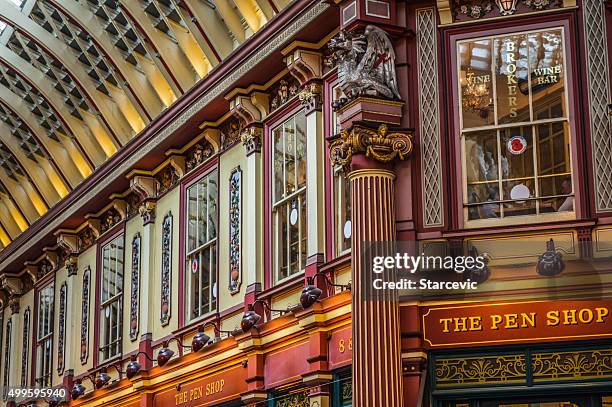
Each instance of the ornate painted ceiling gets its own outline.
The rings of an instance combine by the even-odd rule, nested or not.
[[[143,129],[149,123],[289,3],[284,0],[0,0],[0,249],[5,247]]]

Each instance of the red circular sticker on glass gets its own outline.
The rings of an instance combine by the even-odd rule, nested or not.
[[[196,273],[198,270],[198,263],[197,259],[193,259],[192,264],[192,273]]]
[[[517,155],[521,154],[526,150],[527,146],[527,142],[525,138],[521,136],[512,136],[508,141],[507,145],[508,151],[512,154]]]

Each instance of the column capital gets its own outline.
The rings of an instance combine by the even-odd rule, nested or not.
[[[72,276],[76,275],[78,270],[78,257],[74,255],[71,255],[66,258],[65,262],[65,266],[67,270],[67,274],[69,277]]]
[[[251,125],[242,132],[241,137],[242,142],[246,149],[246,155],[248,156],[256,152],[258,153],[261,152],[262,141],[263,135],[263,127],[254,125]]]
[[[302,88],[298,95],[300,101],[305,110],[305,114],[308,115],[315,111],[322,111],[322,87],[320,83],[316,82],[310,82]]]
[[[155,215],[156,203],[152,201],[145,201],[139,208],[139,212],[143,220],[143,227],[155,221]]]
[[[10,296],[8,304],[12,315],[18,314],[20,310],[20,301],[18,296]]]
[[[342,130],[339,135],[332,139],[330,146],[330,153],[332,164],[343,166],[348,173],[355,155],[361,154],[380,163],[386,164],[391,163],[396,160],[404,160],[409,156],[413,149],[413,134],[411,130],[403,129],[396,129],[389,131],[387,124],[381,124],[377,130],[362,124],[355,125],[349,130]]]

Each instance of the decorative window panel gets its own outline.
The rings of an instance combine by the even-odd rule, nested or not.
[[[11,358],[10,357],[12,350],[12,343],[11,339],[12,333],[12,320],[9,318],[6,325],[6,331],[5,354],[3,380],[3,399],[6,400],[9,388],[9,384],[10,362]]]
[[[172,234],[173,218],[170,212],[164,217],[162,224],[162,245],[161,268],[161,292],[160,321],[163,327],[169,323],[171,313],[171,278],[172,256]]]
[[[22,339],[23,343],[22,351],[21,366],[21,387],[27,387],[28,383],[28,374],[29,358],[28,351],[30,347],[30,335],[31,313],[29,305],[24,311],[23,320],[23,335]]]
[[[229,291],[233,294],[237,293],[240,289],[242,273],[241,260],[241,225],[242,219],[241,215],[242,193],[242,172],[239,166],[231,171],[229,183],[230,192],[229,201],[229,237],[230,241],[229,248],[230,271],[229,280]]]
[[[218,207],[217,203],[218,191],[218,173],[216,169],[201,177],[197,182],[187,188],[187,218],[186,262],[185,269],[188,295],[186,297],[186,316],[189,321],[215,311],[217,303],[217,225]],[[230,211],[230,217],[241,215]],[[230,251],[235,249],[230,246]]]
[[[307,239],[306,216],[306,128],[304,112],[301,111],[272,130],[272,226],[274,277],[275,281],[280,281],[303,270],[306,260],[306,245]]]
[[[421,178],[423,195],[423,222],[425,227],[441,226],[443,222],[443,203],[441,159],[439,97],[438,72],[436,13],[435,8],[417,9],[417,34],[417,53],[419,81],[419,131],[421,154]]]
[[[66,318],[67,296],[67,291],[68,287],[66,281],[60,286],[59,301],[59,310],[58,333],[58,346],[57,353],[58,357],[57,364],[57,371],[59,375],[63,375],[65,364],[65,350]]]
[[[130,300],[130,338],[133,342],[138,338],[139,326],[139,298],[140,290],[139,283],[140,279],[141,251],[141,236],[139,232],[133,237],[132,244],[132,266],[131,277]]]
[[[91,272],[88,266],[84,271],[83,275],[82,286],[81,318],[80,347],[80,360],[82,364],[86,363],[88,358],[89,342],[89,315],[90,293],[90,284]]]
[[[574,218],[574,198],[572,178],[567,98],[565,82],[566,76],[563,30],[558,28],[463,41],[458,43],[459,73],[459,97],[464,186],[463,195],[464,217],[467,222],[489,222],[496,219],[518,222],[525,216],[555,215],[559,218]]]
[[[582,6],[585,31],[585,45],[587,64],[587,86],[589,105],[589,121],[595,183],[596,207],[597,212],[606,212],[612,210],[612,145],[609,140],[612,133],[612,123],[606,106],[611,102],[610,87],[610,77],[608,61],[607,37],[605,15],[605,1],[583,1]]]
[[[36,356],[36,376],[35,385],[39,387],[50,387],[51,383],[53,348],[52,343],[53,339],[54,317],[54,284],[50,283],[39,291],[38,296],[37,321]]]
[[[100,361],[106,361],[121,354],[122,336],[123,298],[124,258],[124,236],[120,235],[104,245],[101,250],[101,256],[100,301],[99,317],[100,337]]]

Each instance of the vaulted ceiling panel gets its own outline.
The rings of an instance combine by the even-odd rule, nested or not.
[[[0,0],[0,251],[7,245],[134,137],[149,123],[204,77],[227,56],[262,27],[287,4],[289,0]]]

